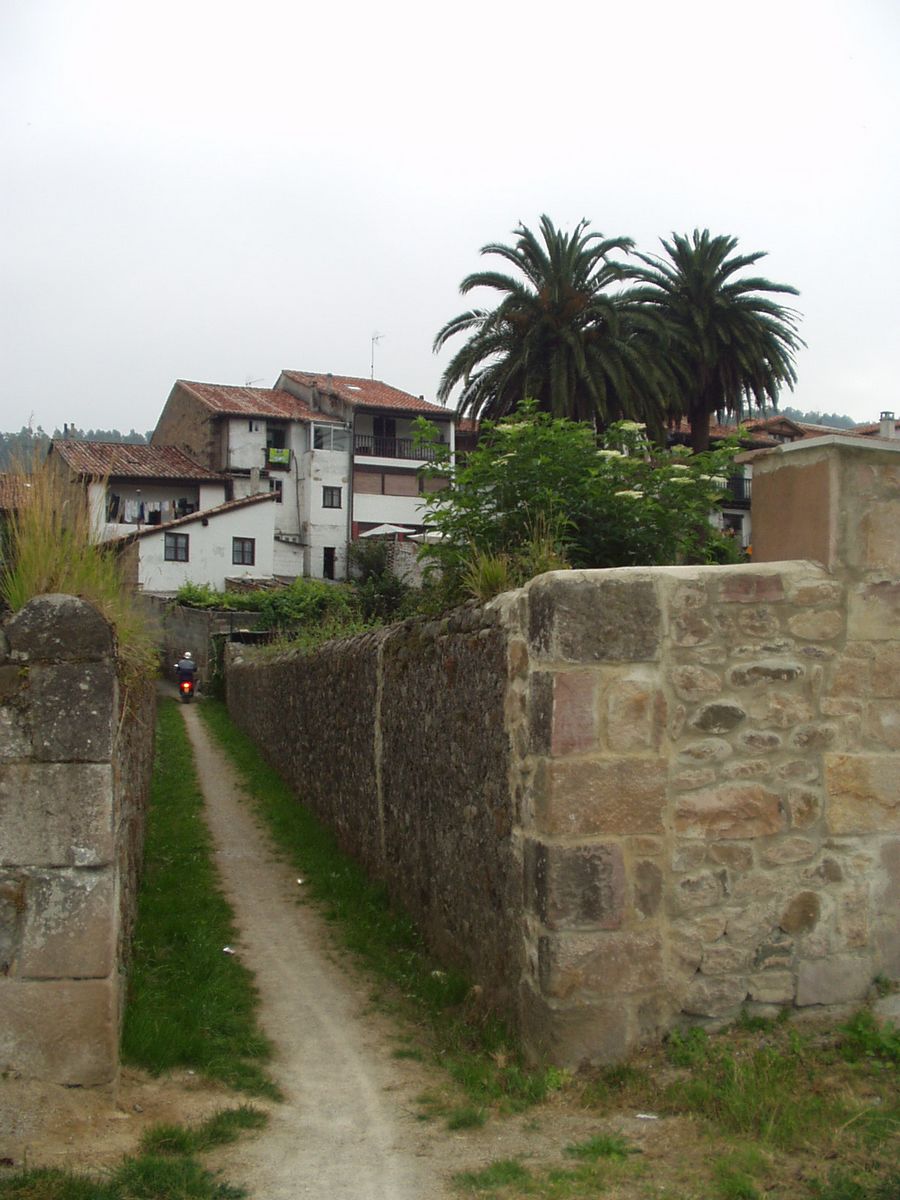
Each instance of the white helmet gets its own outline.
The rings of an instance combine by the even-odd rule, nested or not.
[[[192,657],[191,652],[187,649],[184,653],[183,657],[186,659],[190,660]]]

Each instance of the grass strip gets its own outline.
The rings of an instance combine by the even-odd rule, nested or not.
[[[198,710],[214,737],[231,759],[245,787],[279,847],[303,879],[303,895],[313,900],[340,932],[344,942],[367,971],[388,987],[406,1017],[427,1033],[438,1062],[462,1088],[475,1109],[491,1106],[514,1112],[542,1100],[562,1083],[566,1076],[555,1068],[531,1072],[524,1067],[508,1029],[499,1021],[476,1011],[468,1002],[470,983],[458,972],[443,970],[429,957],[421,937],[409,916],[391,903],[385,886],[370,880],[361,868],[340,851],[331,832],[296,798],[282,778],[262,758],[254,743],[234,726],[222,701],[205,700]],[[447,1108],[439,1113],[453,1122],[457,1112]]]
[[[184,724],[174,700],[160,702],[157,731],[157,751],[145,845],[145,865],[140,894],[122,1042],[123,1060],[156,1074],[177,1068],[189,1068],[247,1093],[277,1098],[279,1092],[260,1066],[271,1057],[271,1046],[256,1024],[255,1011],[257,995],[252,975],[237,957],[222,952],[237,932],[212,862],[212,843],[202,815],[202,797]]]
[[[7,1200],[243,1200],[248,1192],[220,1180],[193,1157],[195,1153],[236,1140],[242,1130],[258,1128],[267,1121],[266,1113],[246,1106],[236,1109],[219,1111],[195,1128],[157,1125],[145,1133],[139,1155],[127,1157],[104,1177],[94,1177],[57,1169],[31,1169],[0,1177],[0,1196]]]

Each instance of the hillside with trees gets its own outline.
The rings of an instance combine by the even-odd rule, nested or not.
[[[0,433],[0,472],[7,471],[19,464],[30,465],[36,456],[43,457],[52,439],[68,438],[74,440],[116,443],[145,444],[149,441],[151,431],[141,434],[133,429],[124,434],[118,430],[90,429],[85,430],[68,425],[64,431],[56,428],[49,434],[40,426],[33,428],[23,426],[19,433],[9,432]]]

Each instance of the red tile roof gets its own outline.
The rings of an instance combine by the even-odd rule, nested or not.
[[[221,476],[202,466],[174,447],[139,444],[94,442],[61,439],[51,442],[51,453],[57,454],[73,471],[84,476],[121,478],[125,477],[146,479],[157,478],[204,481],[220,480]]]
[[[333,422],[337,420],[325,414],[315,413],[301,400],[281,389],[269,389],[210,384],[192,381],[178,380],[175,385],[195,396],[206,408],[219,415],[256,417],[301,421]]]
[[[426,413],[448,417],[453,415],[451,410],[390,386],[379,380],[284,370],[283,376],[303,386],[314,387],[321,392],[332,394],[354,407],[368,409],[392,409],[417,413]]]
[[[120,545],[135,539],[173,530],[183,526],[244,507],[264,502],[275,502],[275,493],[265,492],[224,502],[216,506],[201,510],[159,525],[145,526],[140,529],[109,540],[109,545]]]

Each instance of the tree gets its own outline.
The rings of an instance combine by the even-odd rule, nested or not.
[[[466,276],[459,288],[463,296],[480,287],[493,289],[502,298],[495,309],[470,309],[447,322],[434,339],[435,352],[458,334],[470,335],[444,371],[437,395],[446,403],[457,384],[463,384],[457,407],[459,414],[495,420],[513,412],[526,397],[534,399],[540,409],[555,416],[598,423],[629,416],[660,426],[667,371],[663,357],[647,351],[658,346],[661,326],[653,307],[636,303],[628,291],[614,287],[627,276],[624,267],[608,258],[613,251],[630,251],[631,238],[605,238],[583,219],[571,233],[558,230],[546,215],[541,217],[539,235],[520,224],[515,245],[487,244],[480,253],[504,258],[522,278],[489,269]]]
[[[424,555],[440,564],[449,580],[458,579],[480,557],[506,558],[512,584],[523,582],[539,571],[563,565],[585,568],[717,561],[740,548],[727,542],[710,526],[709,515],[723,497],[737,442],[694,457],[681,447],[671,452],[650,446],[642,424],[626,421],[612,424],[598,441],[590,426],[537,411],[533,402],[524,402],[512,416],[485,424],[481,440],[462,465],[451,468],[445,456],[431,472],[448,480],[445,489],[429,494],[427,524],[442,536],[424,549]],[[429,429],[423,421],[419,430],[427,438]]]
[[[798,314],[762,293],[798,295],[793,287],[758,277],[736,278],[737,274],[766,256],[763,252],[731,257],[738,239],[695,230],[692,236],[673,234],[671,243],[661,239],[669,261],[650,255],[636,254],[645,266],[633,269],[637,299],[664,318],[668,329],[671,364],[677,380],[671,408],[691,421],[693,450],[698,453],[709,446],[709,417],[714,413],[742,416],[745,400],[763,408],[767,403],[777,404],[779,389],[785,384],[792,389],[796,379],[793,354],[805,344],[797,333]]]

